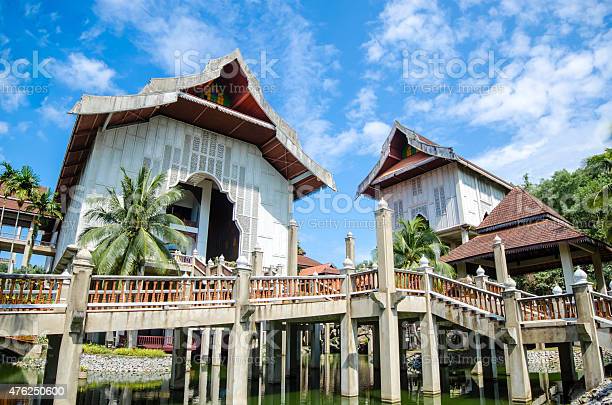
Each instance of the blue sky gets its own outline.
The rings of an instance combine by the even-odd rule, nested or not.
[[[284,1],[208,2],[192,1],[102,0],[92,2],[0,2],[0,157],[16,165],[31,164],[46,186],[55,186],[73,121],[66,113],[82,93],[99,94],[136,93],[150,77],[173,76],[179,67],[189,74],[188,67],[176,62],[188,54],[199,60],[220,56],[239,47],[264,85],[269,103],[298,130],[302,145],[310,155],[334,173],[341,195],[353,197],[357,186],[378,158],[381,146],[394,119],[517,184],[525,172],[536,180],[562,168],[575,169],[585,157],[600,152],[610,143],[612,54],[611,4],[594,0],[553,2],[461,0],[457,2],[425,1]],[[344,234],[351,229],[357,239],[357,259],[365,259],[374,245],[374,231],[364,223],[347,225],[347,221],[372,221],[371,201],[358,201],[360,209],[345,209],[348,199],[335,197],[329,190],[319,193],[314,212],[295,214],[302,226],[299,239],[309,255],[323,261],[342,262]],[[261,69],[262,54],[269,63],[270,70]],[[309,206],[309,200],[296,203],[296,210]]]

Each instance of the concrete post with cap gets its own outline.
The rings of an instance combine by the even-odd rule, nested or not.
[[[352,276],[355,271],[354,263],[347,257],[343,263],[343,272],[345,276],[343,287],[346,297],[346,312],[342,315],[340,327],[341,339],[341,396],[354,397],[358,396],[359,390],[358,367],[359,367],[358,342],[358,325],[356,320],[352,319],[351,308]]]
[[[227,403],[247,403],[248,399],[248,372],[250,363],[249,358],[251,351],[251,341],[253,337],[254,327],[251,317],[252,312],[249,306],[249,295],[251,272],[251,268],[247,260],[244,256],[240,256],[237,260],[236,265],[236,270],[238,274],[233,294],[235,302],[235,316],[233,325],[230,334],[228,353],[227,388]]]
[[[505,327],[512,340],[507,343],[506,358],[506,363],[507,373],[510,377],[510,398],[512,402],[526,403],[531,402],[532,398],[527,362],[526,350],[523,345],[521,327],[521,317],[517,301],[520,297],[520,293],[516,288],[516,282],[508,276],[504,284],[505,289],[502,293],[504,302],[505,316]]]
[[[597,325],[594,316],[594,309],[591,294],[592,288],[592,284],[587,281],[587,275],[578,265],[573,275],[574,281],[572,288],[575,298],[577,317],[577,323],[583,326],[590,339],[585,339],[580,341],[583,363],[585,385],[586,389],[590,390],[601,384],[604,378],[604,370],[601,356],[597,331]]]

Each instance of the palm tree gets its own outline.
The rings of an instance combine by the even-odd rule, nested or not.
[[[182,225],[182,221],[174,215],[166,213],[166,208],[181,199],[183,193],[177,188],[172,188],[163,193],[157,194],[165,179],[165,175],[161,174],[151,179],[151,174],[148,168],[142,166],[136,179],[131,179],[122,167],[123,178],[121,185],[122,198],[114,189],[107,189],[108,196],[89,200],[93,207],[85,213],[85,218],[92,223],[96,224],[85,229],[79,237],[79,246],[95,245],[92,255],[97,274],[115,274],[128,275],[142,272],[146,261],[165,263],[172,262],[177,269],[178,267],[166,245],[173,244],[181,248],[188,248],[188,238],[180,232],[172,228],[171,224]]]
[[[46,225],[50,219],[62,219],[61,207],[57,200],[57,193],[53,193],[49,191],[41,192],[36,189],[26,210],[34,213],[32,232],[28,234],[28,241],[33,245],[41,226]],[[28,257],[24,257],[23,264],[27,267],[29,263],[29,253]]]
[[[400,229],[394,233],[393,243],[394,259],[395,264],[398,268],[407,269],[415,268],[419,266],[419,260],[424,256],[429,259],[431,265],[439,272],[448,275],[452,275],[452,266],[437,260],[438,256],[446,253],[449,249],[429,226],[422,217],[418,216],[410,220],[399,219]]]
[[[15,239],[21,237],[17,233],[20,214],[22,208],[26,201],[31,201],[35,191],[38,190],[39,184],[39,177],[35,174],[30,166],[23,166],[12,175],[4,185],[5,187],[5,194],[16,198],[18,207],[15,224]],[[14,246],[14,239],[12,240],[10,251],[10,256],[12,257]],[[12,272],[12,266],[9,267],[9,272]]]
[[[5,208],[6,208],[6,198],[9,194],[6,189],[7,183],[11,181],[11,180],[15,175],[16,171],[9,162],[3,161],[0,165],[3,169],[2,175],[0,173],[0,191],[2,192],[3,202],[2,212],[0,214],[0,230],[1,232],[1,227],[3,223]]]

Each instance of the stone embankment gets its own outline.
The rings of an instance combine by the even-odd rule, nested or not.
[[[167,378],[170,373],[172,359],[171,356],[157,357],[144,357],[101,355],[89,355],[85,354],[81,356],[81,367],[87,370],[88,379],[94,378],[97,381],[132,381],[155,380]]]
[[[585,393],[581,396],[573,401],[572,400],[572,405],[587,404],[608,405],[612,404],[612,379],[606,379],[601,385],[594,389],[590,391]]]

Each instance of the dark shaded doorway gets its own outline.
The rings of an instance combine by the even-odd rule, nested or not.
[[[209,258],[214,258],[223,255],[227,261],[236,261],[238,257],[239,247],[239,230],[233,219],[233,204],[228,200],[227,196],[214,188],[212,189],[206,256]]]

